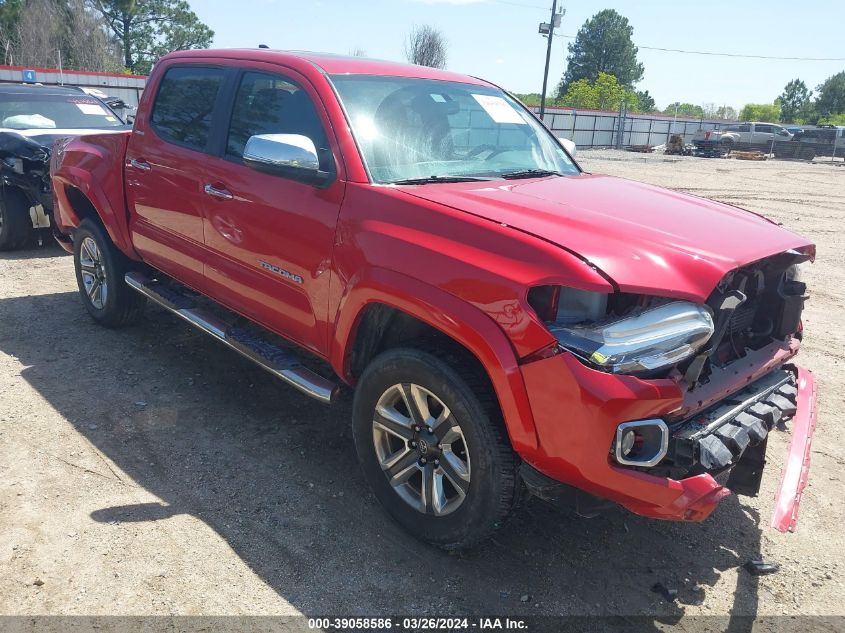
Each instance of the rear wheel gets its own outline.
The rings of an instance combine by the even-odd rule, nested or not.
[[[144,297],[130,289],[124,281],[125,274],[133,269],[133,262],[116,248],[102,226],[89,219],[85,219],[74,233],[74,261],[79,292],[86,309],[95,321],[107,327],[120,327],[136,321],[142,314],[146,301]]]
[[[29,205],[28,200],[23,192],[15,188],[5,186],[0,194],[0,250],[11,250],[22,247],[29,242],[33,234],[32,224],[29,212]]]
[[[400,348],[382,353],[370,363],[357,385],[353,409],[353,433],[361,466],[375,494],[390,515],[416,538],[447,549],[471,547],[489,536],[504,520],[516,504],[519,490],[516,474],[517,459],[510,446],[495,401],[486,384],[470,370],[456,369],[453,363],[416,349]]]

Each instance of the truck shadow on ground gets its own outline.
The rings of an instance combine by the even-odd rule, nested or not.
[[[467,553],[444,553],[417,542],[389,520],[367,488],[358,468],[349,425],[349,402],[332,409],[300,395],[229,350],[158,309],[149,309],[144,323],[119,332],[100,329],[88,319],[75,293],[0,300],[0,351],[19,358],[25,379],[131,480],[160,499],[161,503],[106,507],[92,513],[91,519],[117,531],[180,514],[194,515],[216,530],[254,572],[283,598],[306,615],[447,614],[487,615],[646,614],[654,624],[675,622],[690,604],[706,604],[720,575],[760,553],[759,516],[730,497],[705,524],[673,524],[646,520],[621,511],[590,520],[578,519],[531,499],[485,546]],[[732,616],[754,616],[758,607],[758,581],[740,569],[733,591]],[[677,601],[667,601],[651,588],[657,583],[678,590]],[[745,630],[737,618],[733,630]]]
[[[43,245],[32,245],[18,250],[6,251],[0,251],[0,260],[7,260],[11,261],[20,260],[34,260],[58,257],[70,257],[70,254],[65,251],[54,241],[52,237],[46,238],[45,236]]]

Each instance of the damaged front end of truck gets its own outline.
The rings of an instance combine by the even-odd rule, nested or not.
[[[41,235],[40,229],[48,229],[51,225],[49,217],[52,208],[51,189],[49,173],[50,148],[34,140],[12,131],[2,131],[0,135],[0,222],[0,249],[11,249],[21,247]]]
[[[564,363],[576,380],[567,383],[567,398],[581,403],[588,412],[582,427],[576,419],[565,435],[550,434],[544,437],[550,476],[648,517],[701,522],[729,492],[753,497],[759,493],[766,459],[768,434],[775,429],[785,430],[789,421],[793,435],[771,525],[782,532],[795,530],[800,497],[807,482],[810,445],[816,418],[816,389],[812,374],[792,363],[802,339],[802,312],[808,293],[800,271],[816,254],[810,246],[783,252],[727,272],[704,303],[618,292],[609,295],[555,287],[535,287],[528,300],[560,343],[555,357],[522,367],[528,387],[547,379],[541,367]],[[525,483],[548,496],[549,482],[530,472]],[[554,460],[555,453],[572,455],[573,445],[583,449],[579,456]],[[581,498],[578,504],[590,509],[590,502]],[[542,404],[534,410],[543,418]]]

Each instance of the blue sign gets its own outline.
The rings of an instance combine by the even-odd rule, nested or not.
[[[34,83],[37,81],[36,76],[36,70],[22,70],[22,81],[28,83]]]

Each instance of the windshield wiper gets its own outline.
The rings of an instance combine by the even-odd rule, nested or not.
[[[466,182],[489,181],[490,178],[477,177],[473,176],[441,176],[434,175],[427,177],[405,179],[391,182],[390,184],[399,185],[411,185],[437,183],[451,183]]]
[[[499,176],[505,179],[516,179],[550,176],[563,176],[562,173],[555,171],[543,169],[523,169],[525,170],[520,170],[499,174]]]

